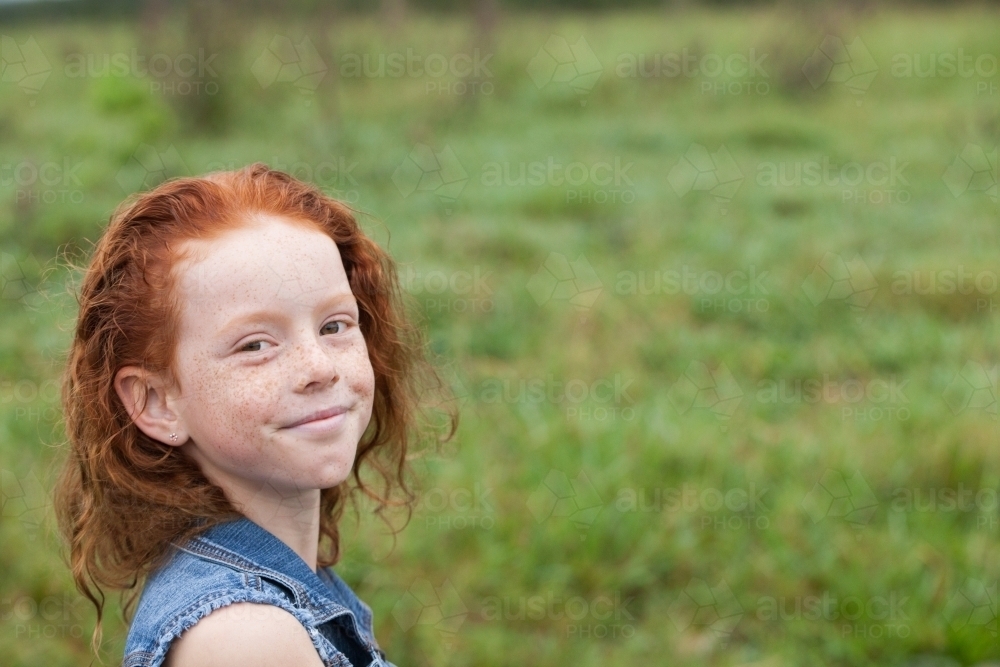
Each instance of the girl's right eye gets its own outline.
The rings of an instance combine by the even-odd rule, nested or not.
[[[262,340],[255,340],[247,343],[240,348],[240,351],[251,352],[256,352],[261,350],[260,345],[265,344],[271,344],[266,341]]]

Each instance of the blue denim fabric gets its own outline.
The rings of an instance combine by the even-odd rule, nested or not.
[[[241,519],[213,526],[184,545],[174,544],[168,561],[149,576],[136,608],[126,641],[123,667],[160,667],[173,640],[215,609],[237,602],[251,602],[278,606],[295,616],[307,630],[325,667],[392,667],[379,648],[373,635],[371,610],[330,567],[315,572],[289,547],[271,533],[248,519]],[[364,661],[354,664],[340,648],[353,646]]]

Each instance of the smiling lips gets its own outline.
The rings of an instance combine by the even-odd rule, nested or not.
[[[337,406],[313,413],[285,427],[286,429],[297,428],[302,430],[317,431],[326,431],[337,427],[343,420],[344,416],[347,411],[346,407]]]

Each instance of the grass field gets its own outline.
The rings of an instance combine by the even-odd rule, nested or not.
[[[998,275],[997,145],[1000,140],[1000,18],[985,9],[796,12],[783,10],[505,16],[492,34],[478,34],[464,18],[412,16],[393,29],[375,19],[349,18],[329,27],[291,23],[165,23],[153,30],[128,24],[10,25],[2,30],[7,72],[0,86],[0,234],[3,252],[0,342],[0,454],[3,471],[0,567],[0,653],[3,665],[83,665],[95,619],[60,559],[48,495],[59,443],[57,380],[74,312],[54,257],[62,244],[86,249],[123,196],[166,177],[264,161],[312,180],[363,210],[365,227],[392,251],[463,409],[454,445],[413,463],[425,493],[414,518],[394,543],[383,525],[367,517],[345,524],[347,552],[338,569],[375,611],[376,635],[398,665],[971,665],[999,659],[997,607],[1000,456],[997,451]],[[113,616],[105,627],[105,663],[120,660],[127,626]]]

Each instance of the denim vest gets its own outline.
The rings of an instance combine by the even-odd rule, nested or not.
[[[331,568],[310,569],[297,553],[270,532],[244,517],[237,520],[215,525],[183,545],[174,544],[168,561],[148,577],[136,608],[125,645],[123,667],[161,667],[171,642],[212,611],[232,603],[249,602],[278,606],[295,616],[307,631],[325,667],[392,667],[378,646],[373,635],[371,610]]]

